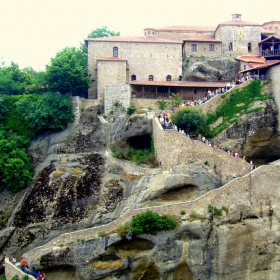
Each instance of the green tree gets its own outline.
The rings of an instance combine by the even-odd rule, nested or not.
[[[32,82],[29,76],[24,72],[20,70],[18,65],[17,64],[12,62],[11,66],[1,67],[0,70],[0,93],[3,93],[11,95],[16,94],[21,94],[25,92],[25,88],[32,83]]]
[[[120,36],[120,32],[116,32],[114,31],[108,30],[106,26],[103,26],[103,27],[93,30],[88,34],[87,38],[98,38],[107,37],[116,36]],[[87,54],[87,47],[85,43],[81,43],[80,46],[81,51],[85,54]]]
[[[175,111],[171,118],[173,123],[178,127],[185,130],[186,133],[194,132],[195,133],[203,132],[206,127],[206,117],[204,113],[200,110],[194,107],[181,107],[181,108]]]
[[[72,100],[70,95],[63,95],[59,93],[53,93],[49,92],[36,98],[32,95],[33,96],[23,96],[20,100],[16,102],[17,110],[19,114],[30,126],[34,130],[36,134],[43,132],[54,131],[63,129],[67,127],[68,123],[74,121],[74,117],[72,107]]]
[[[182,103],[182,99],[180,95],[181,94],[176,94],[172,93],[171,95],[172,97],[172,101],[170,103],[174,106],[176,107],[177,106],[181,104]]]
[[[87,92],[89,80],[88,75],[86,70],[87,66],[87,56],[80,50],[74,47],[70,48],[66,47],[61,51],[56,54],[55,58],[52,58],[50,66],[48,66],[46,74],[49,87],[50,90],[54,92],[59,92],[63,94],[68,93],[72,95],[82,95]]]

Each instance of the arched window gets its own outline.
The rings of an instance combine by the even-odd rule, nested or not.
[[[149,75],[149,81],[153,81],[154,78],[153,75]]]
[[[251,52],[251,43],[249,41],[248,46],[248,52]]]
[[[229,51],[233,51],[233,46],[231,41],[229,44]]]
[[[178,81],[182,81],[182,76],[180,75],[178,79]]]
[[[167,81],[171,81],[171,75],[167,75],[166,80]]]
[[[119,48],[115,47],[113,49],[113,57],[118,57],[118,49]]]
[[[136,75],[132,75],[131,77],[131,81],[135,81],[136,79]]]

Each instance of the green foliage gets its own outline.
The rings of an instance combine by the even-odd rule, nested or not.
[[[171,94],[172,98],[172,102],[171,100],[170,104],[175,107],[181,104],[182,103],[182,99],[180,95],[181,94],[175,94],[173,93]]]
[[[265,108],[262,106],[258,107],[255,107],[257,108],[247,110],[246,113],[247,114],[248,114],[258,111],[262,110]]]
[[[180,213],[181,215],[185,215],[186,213],[185,209],[184,211],[183,209]]]
[[[101,237],[105,237],[106,235],[105,231],[102,231],[98,233],[98,236]]]
[[[160,215],[150,210],[147,211],[139,214],[133,217],[131,227],[132,225],[133,235],[139,235],[145,233],[149,234],[156,235],[158,231],[163,231],[172,230],[179,224],[169,215]]]
[[[131,223],[129,222],[125,223],[124,225],[120,225],[117,229],[118,230],[116,230],[119,235],[123,238],[127,236],[126,235],[130,233],[131,229]]]
[[[196,219],[198,216],[197,212],[194,210],[193,210],[190,215],[191,218]]]
[[[167,101],[163,100],[158,100],[156,103],[159,107],[160,110],[164,110],[166,107],[168,103]]]
[[[207,160],[206,162],[205,160],[204,165],[210,166],[210,164]]]
[[[224,98],[223,102],[217,108],[215,112],[208,113],[206,118],[207,130],[204,131],[205,136],[213,137],[222,131],[227,128],[232,124],[237,121],[239,115],[244,112],[248,113],[256,111],[261,110],[261,108],[252,109],[250,112],[249,108],[254,104],[255,101],[261,101],[266,100],[272,98],[268,93],[262,94],[261,89],[264,85],[261,80],[257,79],[258,80],[253,80],[250,84],[244,87],[221,95],[222,98]],[[212,129],[209,128],[209,126],[217,121],[222,116],[223,121],[220,125]]]
[[[30,77],[20,70],[18,65],[12,62],[10,67],[0,67],[0,93],[4,93],[9,95],[20,94],[24,93],[26,87],[32,84]]]
[[[127,113],[129,116],[133,114],[136,110],[137,109],[133,106],[129,106],[127,109]]]
[[[36,99],[31,96],[23,96],[16,104],[17,110],[20,116],[24,118],[24,119],[36,133],[48,131],[54,131],[64,129],[68,123],[74,121],[74,117],[72,109],[72,100],[70,95],[64,95],[57,93],[53,93],[49,92],[41,96]]]
[[[13,276],[11,280],[18,280],[18,275],[14,275],[16,276]]]
[[[54,92],[59,92],[62,94],[68,93],[72,95],[81,95],[86,93],[88,89],[89,80],[87,72],[87,56],[80,50],[73,47],[71,48],[66,47],[61,51],[56,54],[55,58],[52,58],[50,66],[48,66],[46,76],[47,74],[47,80],[49,85],[49,89]]]
[[[208,212],[213,213],[215,217],[223,216],[222,215],[222,214],[223,211],[227,213],[225,214],[228,214],[228,209],[224,206],[221,207],[221,209],[215,207],[210,204],[208,206]]]
[[[6,280],[6,278],[5,274],[2,274],[1,276],[1,280]]]
[[[24,275],[22,279],[23,280],[28,280],[28,275]]]
[[[191,132],[196,133],[203,132],[206,128],[206,118],[204,113],[200,110],[194,107],[181,107],[181,108],[175,111],[171,118],[173,123],[178,127],[185,130],[185,132],[189,133]]]

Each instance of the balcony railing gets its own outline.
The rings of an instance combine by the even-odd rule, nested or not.
[[[152,99],[159,99],[157,98],[164,99],[168,99],[170,95],[170,93],[151,92],[136,92],[135,94],[134,92],[132,96],[135,98]]]
[[[273,50],[265,49],[267,50],[262,50],[262,55],[260,55],[264,57],[271,56],[280,56],[280,49]]]

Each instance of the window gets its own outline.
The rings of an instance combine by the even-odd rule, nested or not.
[[[209,44],[209,51],[214,51],[214,44]]]
[[[251,43],[248,43],[248,52],[251,52]]]
[[[153,75],[149,75],[149,81],[153,81],[154,77],[153,79]]]
[[[246,70],[246,65],[244,65],[244,70]]]
[[[193,89],[193,93],[196,94],[197,94],[197,89]]]
[[[118,57],[118,49],[119,48],[115,47],[113,49],[113,57]]]
[[[136,75],[132,75],[131,77],[131,81],[135,81],[136,79]]]
[[[197,52],[197,45],[196,44],[192,44],[191,47],[191,51],[193,52]]]
[[[233,51],[232,41],[231,43],[230,41],[229,46],[229,51]]]
[[[171,77],[172,76],[168,75],[167,74],[166,81],[171,81]]]

